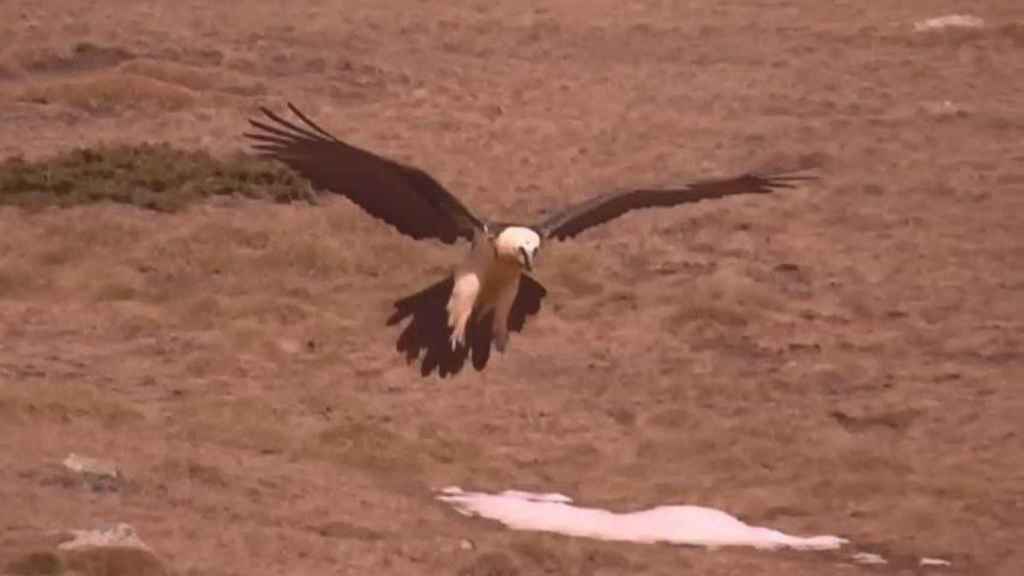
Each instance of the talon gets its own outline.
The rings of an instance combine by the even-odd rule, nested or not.
[[[453,334],[450,339],[452,351],[456,351],[459,346],[464,344],[464,335],[458,334]]]

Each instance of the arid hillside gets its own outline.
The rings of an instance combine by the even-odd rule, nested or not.
[[[52,1],[5,0],[0,7],[0,498],[0,575],[74,571],[53,553],[54,531],[130,524],[171,573],[186,575],[370,574],[491,576],[640,574],[769,575],[947,574],[1013,576],[1024,573],[1024,97],[1024,4],[1018,0],[869,2],[454,1]],[[410,240],[336,196],[318,195],[281,167],[247,158],[243,133],[262,105],[281,112],[290,100],[343,140],[424,168],[484,215],[525,220],[594,194],[632,186],[654,187],[778,166],[806,167],[821,179],[786,192],[633,213],[570,241],[546,245],[534,277],[548,290],[541,309],[483,371],[425,375],[395,347],[403,326],[387,324],[394,302],[444,278],[466,249]],[[835,552],[761,551],[610,542],[510,530],[493,521],[460,516],[434,495],[447,485],[488,492],[514,489],[564,493],[580,504],[627,512],[668,503],[717,507],[749,522],[800,535],[836,534],[852,542]],[[115,462],[122,474],[114,480],[77,475],[60,464],[72,452]],[[981,27],[915,30],[915,22],[968,10],[984,22]],[[858,552],[880,554],[888,565],[857,564]],[[952,565],[921,567],[921,557],[942,558]]]

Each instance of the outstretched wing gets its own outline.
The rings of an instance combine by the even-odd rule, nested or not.
[[[483,227],[481,221],[465,206],[432,177],[421,169],[394,161],[342,142],[321,128],[289,102],[288,108],[301,120],[303,126],[287,120],[265,108],[260,108],[271,123],[250,119],[250,123],[257,131],[243,134],[256,141],[254,147],[261,155],[282,161],[310,181],[314,187],[343,195],[372,215],[392,225],[399,231],[415,239],[437,239],[452,245],[461,237],[471,241],[475,230]]]
[[[543,237],[562,240],[573,237],[585,230],[607,222],[635,209],[655,207],[669,207],[687,203],[739,194],[761,194],[773,192],[778,189],[791,188],[800,181],[813,180],[814,176],[787,174],[765,175],[745,174],[737,177],[701,180],[676,189],[645,189],[616,192],[596,197],[572,206],[547,218],[535,227]]]

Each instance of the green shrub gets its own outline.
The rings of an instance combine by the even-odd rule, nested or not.
[[[167,144],[142,144],[78,148],[40,161],[27,161],[16,156],[0,163],[0,204],[35,208],[54,205],[63,207],[109,201],[129,204],[148,209],[172,212],[210,196],[237,196],[283,202],[309,199],[308,183],[280,163],[241,154],[221,161],[204,151],[179,149]]]

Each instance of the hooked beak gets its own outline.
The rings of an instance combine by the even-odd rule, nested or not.
[[[533,271],[533,266],[532,257],[530,253],[523,247],[519,247],[519,251],[523,256],[523,260],[524,266],[527,271]]]

